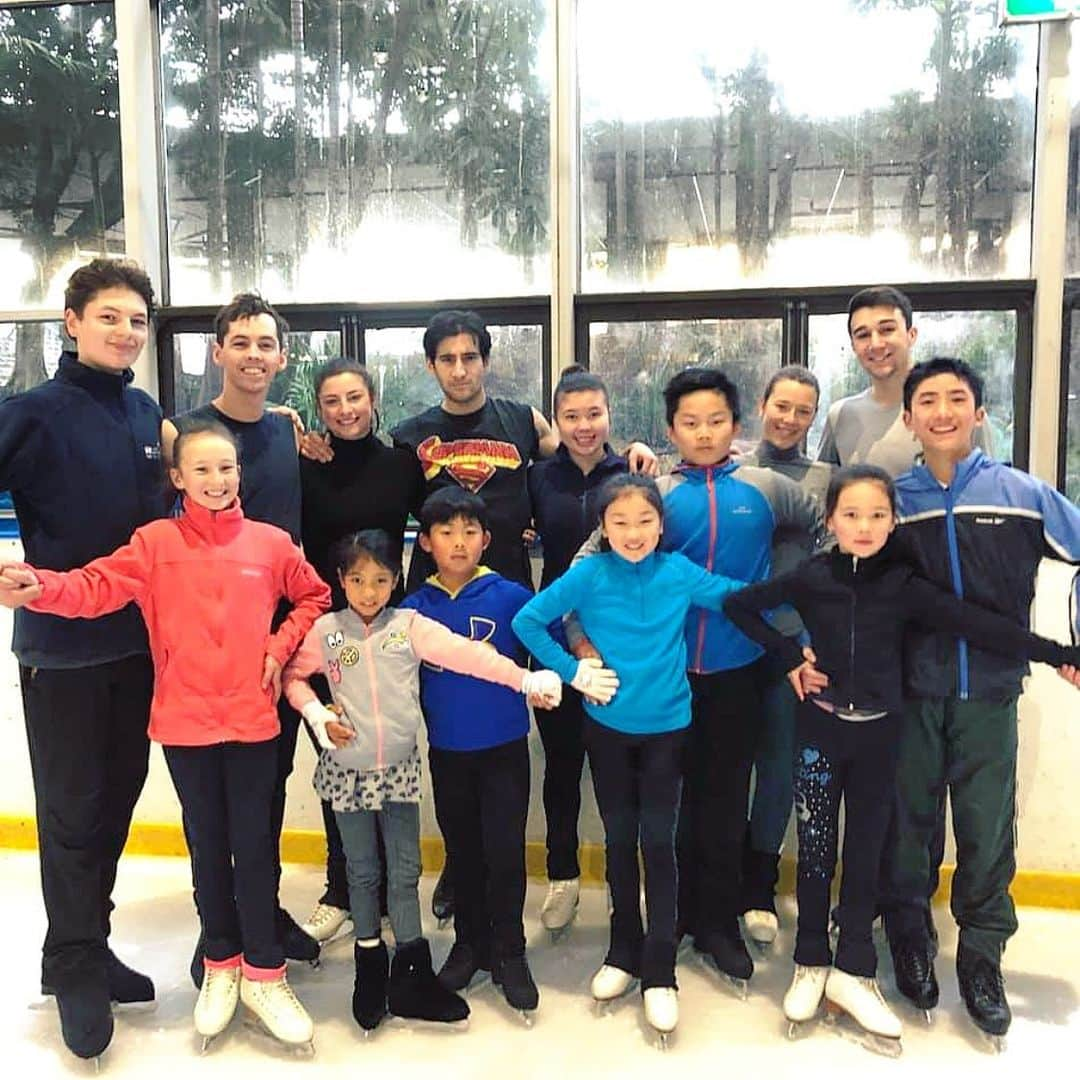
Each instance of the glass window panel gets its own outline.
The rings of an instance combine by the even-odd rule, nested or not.
[[[233,4],[162,0],[161,13],[170,268],[174,303],[217,302],[234,290],[257,287],[276,301],[430,299],[452,292],[474,295],[542,294],[549,289],[549,190],[550,0],[457,0],[419,4],[383,0]]]
[[[669,378],[683,368],[694,364],[722,367],[739,390],[743,425],[741,439],[751,443],[761,434],[756,407],[771,373],[781,365],[782,323],[778,318],[591,323],[589,368],[605,380],[611,401],[613,442],[618,450],[634,439],[647,442],[668,466],[676,461],[673,447],[669,444],[662,391]]]
[[[0,225],[0,310],[60,309],[65,281],[76,267],[96,255],[123,252],[124,236],[119,120],[119,104],[113,4],[99,3],[0,9]]]
[[[950,312],[916,312],[914,318],[918,336],[913,355],[913,362],[939,355],[957,357],[970,363],[984,379],[984,399],[994,455],[1004,460],[1012,458],[1014,411],[1013,391],[1016,360],[1016,314],[1012,311],[954,311]],[[821,399],[818,413],[807,439],[811,455],[815,456],[830,403],[867,388],[869,380],[851,350],[846,314],[811,316],[809,323],[809,365],[821,384]]]
[[[422,346],[424,327],[406,327],[365,330],[366,364],[374,379],[380,416],[380,430],[386,435],[403,420],[439,403],[442,395],[434,376],[427,368]],[[542,327],[538,325],[489,325],[493,348],[484,387],[488,395],[523,402],[540,408],[542,403]]]
[[[0,323],[0,399],[27,390],[51,377],[55,373],[64,344],[63,324],[59,322],[24,322]]]
[[[579,54],[582,283],[585,291],[651,288],[672,290],[1029,275],[1037,31],[1029,26],[998,29],[994,4],[854,3],[849,0],[780,0],[741,7],[738,16],[714,0],[667,0],[661,8],[647,0],[579,0]],[[827,39],[832,63],[806,42]]]
[[[288,362],[286,368],[275,377],[268,395],[269,403],[286,404],[298,410],[307,428],[318,427],[314,398],[314,374],[321,365],[341,354],[341,333],[336,331],[291,331],[288,336]],[[173,335],[175,411],[182,414],[210,401],[222,391],[221,369],[212,361],[213,333],[178,333]]]

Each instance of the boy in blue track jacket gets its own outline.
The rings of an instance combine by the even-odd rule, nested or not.
[[[943,634],[920,630],[909,635],[905,650],[906,723],[900,750],[895,828],[885,853],[882,902],[899,990],[922,1010],[933,1008],[939,999],[927,918],[928,847],[939,803],[948,788],[958,852],[950,906],[960,928],[956,970],[963,999],[975,1023],[991,1036],[1004,1036],[1011,1018],[1000,971],[1001,952],[1018,925],[1009,887],[1015,872],[1017,701],[1027,664],[1011,662]],[[937,357],[912,369],[904,385],[904,419],[923,447],[924,461],[896,480],[900,515],[896,538],[905,557],[928,579],[1027,627],[1038,565],[1043,556],[1080,563],[1080,510],[1045,483],[973,450],[973,436],[984,416],[981,379],[964,361]]]
[[[421,702],[428,733],[430,767],[437,819],[445,841],[455,899],[455,942],[438,976],[446,988],[463,990],[479,970],[490,970],[512,1008],[530,1011],[538,1006],[538,992],[526,962],[523,917],[525,894],[525,832],[530,792],[529,713],[522,696],[502,686],[424,665],[421,671]],[[433,559],[438,571],[400,605],[415,609],[469,639],[485,642],[522,665],[528,656],[511,628],[511,621],[533,594],[526,588],[478,564],[490,539],[484,502],[478,495],[450,486],[431,495],[421,508],[419,544]]]

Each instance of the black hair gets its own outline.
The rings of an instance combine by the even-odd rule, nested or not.
[[[455,486],[442,488],[429,496],[422,505],[418,517],[421,533],[429,535],[433,527],[449,523],[458,519],[477,522],[485,532],[489,530],[488,513],[486,505],[480,496],[463,488]]]
[[[873,482],[881,485],[888,497],[893,517],[897,515],[895,487],[891,476],[880,467],[867,464],[856,464],[837,469],[832,475],[827,490],[825,504],[825,516],[827,520],[835,511],[840,495],[847,487],[860,482]]]
[[[910,412],[915,391],[920,384],[931,377],[943,374],[952,374],[967,383],[973,393],[975,408],[981,408],[983,403],[984,385],[981,377],[972,366],[960,359],[948,357],[934,357],[912,367],[905,380],[903,387],[903,407],[906,412]]]
[[[314,378],[314,395],[317,406],[323,384],[329,379],[344,374],[354,374],[362,380],[372,402],[372,431],[377,433],[379,426],[379,413],[374,404],[376,397],[374,381],[370,372],[365,365],[350,357],[335,357],[320,367],[316,372]]]
[[[81,318],[87,304],[99,293],[110,288],[126,288],[140,296],[146,305],[148,317],[154,314],[154,292],[149,276],[139,264],[130,259],[98,257],[74,271],[67,281],[64,297],[64,308],[72,310]]]
[[[179,468],[183,446],[195,437],[205,435],[211,435],[224,439],[233,447],[239,459],[239,447],[237,439],[229,429],[219,421],[210,419],[185,422],[173,442],[171,454],[173,467]]]
[[[723,395],[731,412],[733,422],[738,422],[741,418],[738,389],[730,378],[719,368],[704,367],[688,367],[679,372],[668,381],[663,392],[667,425],[672,426],[682,397],[695,392],[704,390],[713,391]]]
[[[367,557],[396,576],[401,576],[401,545],[393,540],[389,533],[380,529],[368,529],[350,534],[337,542],[334,546],[332,556],[334,565],[340,577],[346,575],[361,557]]]
[[[639,492],[658,513],[662,523],[664,514],[662,496],[655,480],[648,475],[627,473],[613,476],[603,484],[598,495],[597,503],[598,519],[602,524],[607,509],[617,500],[628,492]]]
[[[609,395],[604,381],[597,375],[577,364],[572,364],[563,369],[553,394],[553,412],[557,413],[561,397],[567,394],[585,391],[598,391],[603,394],[606,406],[609,402]]]
[[[779,369],[772,375],[767,384],[761,398],[762,404],[768,401],[778,383],[786,380],[793,381],[811,388],[815,392],[816,398],[820,400],[820,386],[816,377],[808,368],[801,365],[788,365]]]
[[[231,324],[239,320],[247,320],[264,314],[272,317],[275,323],[279,347],[284,350],[289,329],[287,321],[264,299],[256,292],[237,293],[231,301],[216,313],[213,326],[217,343],[223,346]]]
[[[913,310],[910,298],[896,287],[885,285],[878,285],[860,290],[851,297],[847,310],[847,328],[850,337],[852,318],[855,312],[863,308],[876,307],[886,307],[900,309],[907,329],[911,329],[913,321]]]
[[[426,357],[431,363],[435,360],[439,345],[443,340],[463,333],[472,336],[483,361],[486,364],[490,355],[492,344],[490,335],[481,316],[474,311],[451,309],[437,312],[429,322],[423,337],[423,346]]]

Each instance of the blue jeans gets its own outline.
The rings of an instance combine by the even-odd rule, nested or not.
[[[379,892],[381,866],[377,842],[377,830],[382,832],[386,854],[388,912],[396,941],[399,945],[414,941],[423,936],[418,895],[418,884],[421,868],[419,837],[419,804],[385,801],[380,811],[335,812],[346,856],[350,908],[357,940],[380,936],[380,915]]]

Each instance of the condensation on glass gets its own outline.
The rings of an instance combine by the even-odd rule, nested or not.
[[[63,324],[52,321],[0,322],[0,400],[29,389],[45,381],[55,373],[64,344]]]
[[[450,295],[504,296],[543,293],[550,287],[549,222],[550,0],[449,0],[435,4],[385,0],[231,4],[161,0],[161,14],[170,270],[174,303],[217,302],[231,291],[256,287],[276,301],[433,299]]]
[[[605,380],[611,404],[612,440],[618,449],[634,439],[646,442],[670,464],[675,456],[668,439],[662,389],[673,375],[685,367],[702,365],[722,367],[739,392],[742,417],[741,439],[750,444],[761,432],[756,408],[769,377],[782,363],[782,322],[778,319],[704,319],[597,323],[590,324],[589,369]]]
[[[307,428],[318,427],[314,391],[314,376],[318,367],[341,355],[341,333],[334,331],[290,331],[286,345],[287,361],[286,368],[275,377],[268,394],[268,403],[287,405],[298,410]],[[181,414],[205,404],[222,392],[222,370],[213,360],[214,334],[186,332],[174,334],[172,339],[174,354],[173,375],[176,413]]]
[[[660,7],[645,0],[579,0],[581,260],[583,290],[691,289],[1029,276],[1037,33],[1032,27],[997,28],[993,5],[957,2],[854,4],[849,0],[778,0],[732,7],[712,0],[668,0]]]
[[[366,364],[374,380],[380,417],[380,431],[387,435],[399,422],[441,402],[442,395],[435,377],[427,366],[422,344],[424,326],[365,330]],[[520,325],[492,325],[488,327],[492,340],[492,348],[485,380],[485,390],[488,396],[514,400],[542,408],[542,329],[540,325]]]
[[[1013,454],[1014,421],[1014,373],[1016,366],[1016,313],[1012,311],[970,311],[924,312],[915,311],[913,321],[919,333],[912,354],[912,363],[938,356],[955,357],[969,362],[984,380],[984,402],[987,412],[986,424],[992,436],[993,455],[1009,461]],[[807,439],[810,455],[815,457],[829,406],[838,399],[866,390],[870,380],[852,352],[845,314],[810,317],[808,358],[811,371],[817,376],[821,387],[819,410]]]
[[[0,8],[0,221],[0,311],[56,310],[62,307],[64,285],[73,270],[94,256],[124,252],[124,233],[119,118],[119,100],[113,3]]]

